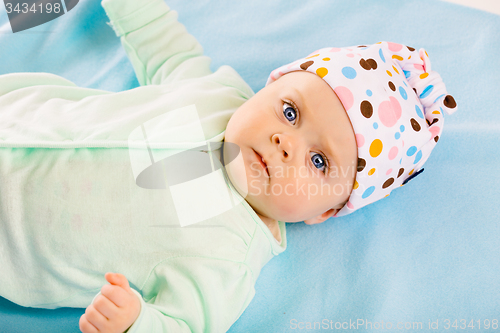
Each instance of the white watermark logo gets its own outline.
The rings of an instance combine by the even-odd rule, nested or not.
[[[173,110],[151,119],[134,129],[130,134],[128,138],[129,155],[132,169],[137,185],[143,188],[154,190],[169,189],[181,228],[207,220],[231,209],[241,202],[247,193],[237,193],[229,185],[229,181],[225,170],[225,166],[235,164],[244,168],[240,151],[236,144],[217,142],[207,142],[195,104]],[[223,165],[221,161],[221,154],[223,145],[232,145],[231,149],[226,148],[229,153]]]

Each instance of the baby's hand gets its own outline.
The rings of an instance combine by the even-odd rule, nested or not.
[[[124,275],[117,273],[108,273],[104,274],[106,279],[110,284],[104,285],[101,289],[101,293],[90,306],[87,307],[85,313],[81,317],[79,323],[80,330],[84,333],[94,333],[98,332],[113,333],[121,333],[128,329],[135,321],[139,317],[141,304],[138,298],[131,289],[127,280]]]

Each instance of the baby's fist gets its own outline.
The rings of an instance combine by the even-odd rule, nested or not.
[[[124,275],[117,273],[108,273],[104,274],[106,279],[110,284],[104,285],[101,289],[101,295],[97,296],[94,302],[86,309],[85,314],[81,316],[79,323],[80,330],[84,333],[94,333],[98,332],[109,333],[121,333],[128,329],[135,321],[139,317],[141,304],[138,298],[131,289],[127,280]]]

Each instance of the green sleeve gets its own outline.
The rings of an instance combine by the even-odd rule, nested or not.
[[[142,289],[144,300],[141,296],[141,311],[137,319],[126,333],[133,333],[146,332],[151,333],[170,332],[215,333],[226,332],[241,315],[255,295],[254,285],[255,281],[251,270],[246,264],[225,260],[209,258],[194,257],[179,257],[170,259],[157,266],[150,275]]]
[[[165,84],[185,79],[199,77],[211,74],[209,57],[203,55],[203,49],[194,36],[188,33],[183,25],[177,21],[177,12],[171,10],[163,0],[103,0],[101,4],[110,20],[109,24],[118,36],[133,66],[138,80],[141,85],[154,85]]]

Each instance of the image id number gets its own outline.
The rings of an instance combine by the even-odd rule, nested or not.
[[[61,4],[57,3],[53,4],[49,2],[49,3],[32,4],[30,8],[29,3],[25,3],[19,4],[18,2],[14,8],[11,3],[5,3],[7,12],[9,14],[13,12],[22,13],[26,13],[30,12],[35,13],[61,13]],[[45,9],[44,7],[45,4]]]
[[[490,329],[494,330],[498,329],[498,319],[494,319],[490,320],[491,319],[477,320],[471,320],[468,322],[464,319],[458,320],[457,318],[453,321],[449,319],[444,319],[444,328],[447,329],[481,329],[481,327],[484,329]]]

